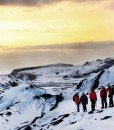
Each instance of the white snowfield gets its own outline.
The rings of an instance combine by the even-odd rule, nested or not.
[[[45,67],[33,70],[29,70],[18,72],[15,76],[9,75],[0,76],[0,130],[105,130],[109,129],[110,130],[114,130],[114,108],[101,109],[100,90],[98,89],[102,86],[107,87],[108,84],[114,85],[114,63],[111,58],[106,60],[99,60],[88,63],[84,65],[76,66],[63,66],[62,64],[54,65],[49,67]],[[89,100],[87,108],[88,112],[83,113],[82,107],[80,104],[80,111],[78,114],[76,111],[76,106],[72,99],[73,95],[78,91],[81,96],[82,92],[88,93],[93,86],[95,86],[98,99],[97,101],[95,113],[91,114],[87,114],[91,109],[91,105]],[[35,79],[31,80],[27,77],[29,73],[36,75]],[[13,81],[18,83],[18,85],[14,87],[11,86],[10,82],[14,82]],[[23,74],[22,78],[19,78],[20,74]],[[77,86],[79,87],[77,90]],[[108,102],[108,96],[107,99]]]

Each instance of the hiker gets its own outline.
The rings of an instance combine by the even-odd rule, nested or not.
[[[91,111],[94,111],[95,110],[96,100],[97,102],[97,97],[96,92],[92,89],[89,95],[89,96],[91,103]]]
[[[86,106],[88,103],[88,97],[84,94],[86,93],[82,93],[82,95],[80,99],[80,101],[82,104],[83,108],[83,112],[87,112],[87,106]]]
[[[109,101],[109,107],[113,107],[114,106],[113,99],[113,89],[109,84],[108,87],[108,91],[109,95],[108,93]]]
[[[105,87],[102,87],[101,91],[100,92],[101,103],[102,105],[101,109],[104,109],[104,105],[106,109],[107,107],[107,89],[106,91]]]
[[[80,107],[79,109],[80,103],[80,99],[78,93],[77,93],[73,96],[73,100],[77,106],[77,112],[80,112]]]

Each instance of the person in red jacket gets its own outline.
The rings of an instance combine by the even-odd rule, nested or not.
[[[80,112],[80,107],[79,109],[80,103],[80,99],[78,93],[77,93],[73,96],[73,100],[77,106],[77,112]]]
[[[103,110],[105,104],[105,108],[107,108],[107,89],[106,91],[105,87],[102,87],[101,91],[100,92],[101,101],[102,107],[101,107]]]
[[[95,109],[97,98],[96,92],[92,89],[89,95],[89,96],[91,103],[91,111],[94,111]]]
[[[109,101],[109,107],[114,107],[113,98],[113,89],[109,84],[108,86],[108,91],[109,95],[108,93]]]

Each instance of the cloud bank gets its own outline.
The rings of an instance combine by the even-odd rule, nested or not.
[[[51,4],[64,1],[67,2],[65,1],[72,2],[89,2],[87,1],[92,2],[100,2],[105,0],[99,0],[101,1],[97,0],[0,0],[0,5],[12,5],[27,6],[35,6],[39,5],[42,6],[47,4]]]
[[[108,48],[114,47],[114,41],[105,41],[103,42],[90,42],[74,43],[59,44],[51,45],[40,45],[30,46],[20,47],[10,48],[6,48],[2,46],[2,49],[9,51],[27,51],[34,50],[38,51],[42,50],[46,51],[47,50],[74,50],[72,51],[77,50],[97,50],[95,49],[100,50]]]
[[[4,53],[1,53],[0,56],[0,64],[2,69],[0,70],[0,74],[9,73],[14,69],[16,68],[20,68],[34,66],[46,65],[49,64],[62,63],[75,64],[73,65],[83,64],[84,62],[99,59],[104,59],[109,57],[114,58],[114,42],[87,42],[83,43],[73,43],[57,45],[41,46],[31,46],[33,47],[28,46],[20,48],[5,48],[4,46]]]

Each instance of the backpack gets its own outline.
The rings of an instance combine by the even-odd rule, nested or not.
[[[82,95],[80,99],[80,102],[83,104],[88,104],[88,97],[86,95]]]
[[[105,89],[102,89],[100,92],[100,97],[107,97],[107,93]]]
[[[89,97],[91,101],[95,101],[94,100],[96,101],[97,100],[97,96],[95,92],[90,92]]]
[[[75,103],[76,104],[80,104],[80,100],[79,95],[75,95],[74,97],[73,95],[73,100]]]

